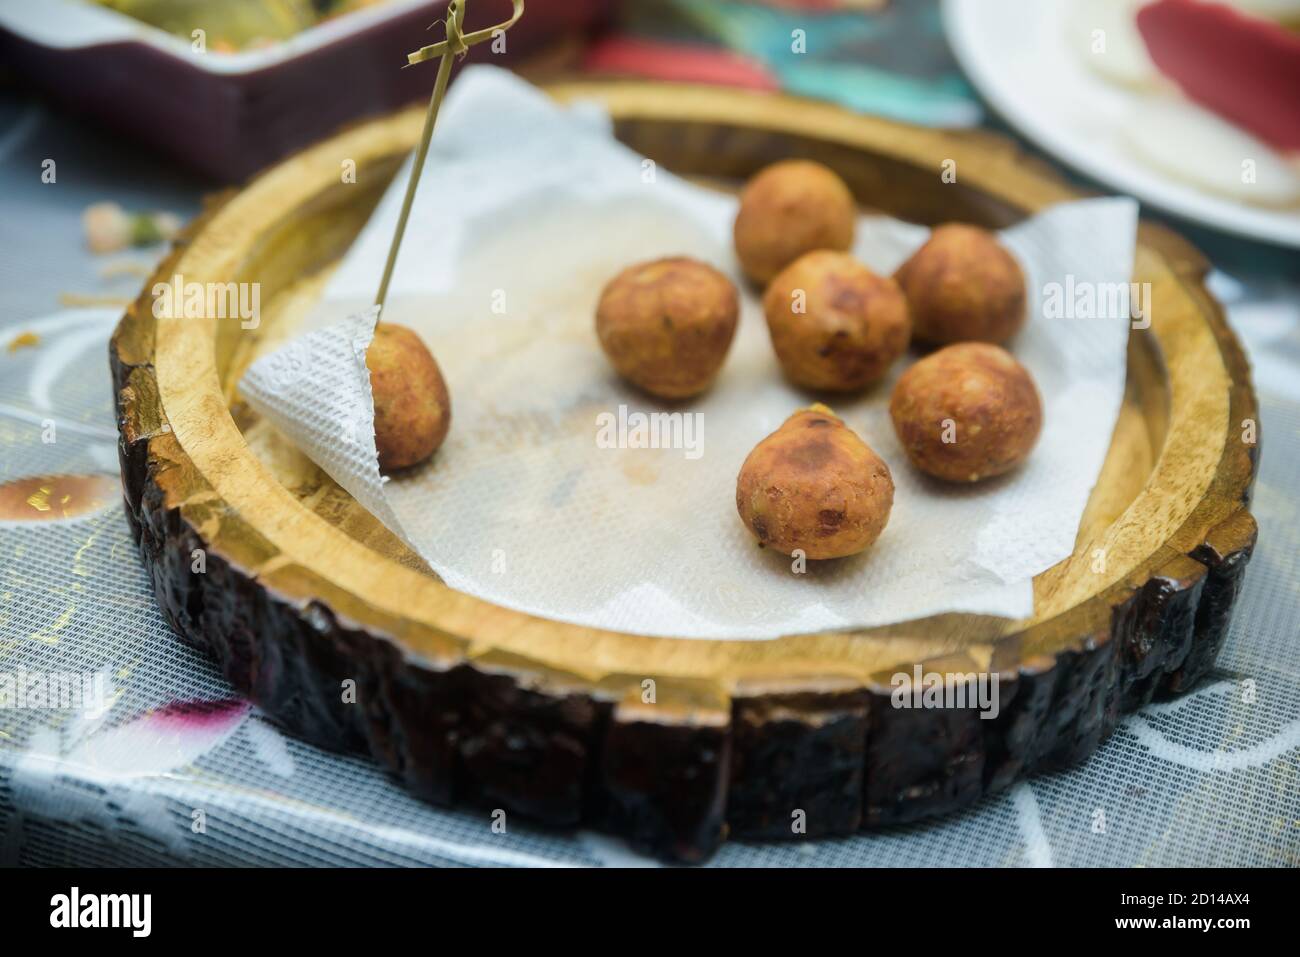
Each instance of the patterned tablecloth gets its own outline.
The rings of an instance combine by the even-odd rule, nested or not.
[[[484,812],[436,810],[409,797],[366,760],[330,754],[295,740],[234,693],[206,657],[180,644],[159,616],[116,495],[104,507],[73,519],[0,524],[0,674],[90,674],[103,707],[90,711],[42,708],[0,710],[0,864],[533,864],[551,866],[650,863],[599,834],[544,832],[513,823],[501,835]],[[1129,716],[1094,757],[1078,769],[1032,780],[946,819],[846,839],[777,844],[727,844],[709,863],[714,866],[887,865],[1300,865],[1300,385],[1300,256],[1192,231],[1192,237],[1218,265],[1212,280],[1251,356],[1262,406],[1262,467],[1253,508],[1261,534],[1228,641],[1212,679],[1184,698]],[[116,474],[117,451],[105,347],[119,308],[67,306],[72,296],[127,298],[138,290],[150,253],[95,258],[84,250],[80,220],[85,205],[110,197],[127,207],[195,213],[204,186],[101,133],[88,132],[19,94],[0,93],[0,483],[47,474]],[[41,180],[46,158],[57,161],[56,182]],[[21,333],[35,333],[33,345],[9,349]]]

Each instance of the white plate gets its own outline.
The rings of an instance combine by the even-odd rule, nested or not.
[[[970,79],[999,114],[1031,141],[1082,173],[1170,213],[1232,234],[1300,248],[1300,212],[1266,209],[1212,194],[1173,179],[1133,156],[1121,141],[1119,125],[1142,94],[1111,84],[1090,72],[1067,43],[1065,17],[1068,0],[943,0],[945,28],[956,57]]]

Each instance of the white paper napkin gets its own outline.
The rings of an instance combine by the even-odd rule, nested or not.
[[[883,536],[865,554],[793,571],[791,559],[757,546],[735,512],[736,473],[751,448],[812,398],[783,382],[756,295],[741,281],[730,238],[736,199],[680,180],[614,141],[606,118],[590,104],[565,110],[522,81],[493,67],[470,67],[448,94],[383,317],[416,328],[437,357],[452,393],[453,421],[448,441],[428,465],[385,481],[377,468],[365,352],[374,326],[373,298],[407,177],[400,174],[333,278],[303,337],[252,364],[240,385],[247,400],[416,550],[451,586],[497,603],[556,619],[639,633],[708,638],[768,638],[788,633],[882,624],[954,610],[1022,618],[1032,612],[1032,577],[1070,554],[1083,510],[1108,448],[1123,393],[1128,319],[1048,318],[1041,307],[1047,284],[1128,283],[1134,259],[1137,208],[1129,199],[1092,200],[1058,206],[1002,234],[1026,271],[1032,319],[1009,347],[1034,374],[1045,402],[1045,428],[1026,466],[1000,479],[960,489],[928,479],[910,468],[887,417],[889,391],[911,354],[881,386],[832,406],[890,464],[896,485],[895,507]],[[729,273],[744,292],[740,327],[721,375],[709,394],[684,404],[662,405],[618,380],[601,351],[594,330],[594,307],[604,282],[631,262],[672,254],[694,255]],[[675,412],[698,415],[692,448],[602,448],[602,425],[620,422],[620,414]],[[877,271],[890,272],[928,235],[924,228],[881,217],[862,217],[854,252]]]

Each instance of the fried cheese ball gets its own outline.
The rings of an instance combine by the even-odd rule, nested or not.
[[[817,404],[793,414],[778,430],[761,441],[744,461],[737,479],[736,503],[742,521],[759,542],[789,556],[800,549],[808,559],[832,559],[857,554],[871,545],[885,529],[893,503],[894,485],[888,465],[825,405]]]
[[[913,465],[932,476],[955,482],[972,482],[1005,473],[1023,462],[1038,441],[1044,417],[1039,393],[1028,371],[1002,347],[983,343],[962,343],[943,348],[916,362],[898,379],[891,398],[890,413],[898,437]]]
[[[770,165],[752,177],[742,192],[733,231],[736,252],[744,272],[759,285],[766,284],[780,271],[804,253],[819,249],[848,250],[853,242],[856,212],[853,195],[840,177],[822,164],[803,160],[789,160]]]
[[[408,327],[381,321],[366,354],[374,405],[375,438],[380,467],[386,471],[410,467],[426,460],[441,446],[449,430],[451,415],[449,394],[437,363],[418,335]]]
[[[735,333],[739,312],[739,297],[734,285],[726,276],[707,264],[685,257],[671,257],[634,265],[621,272],[604,287],[596,310],[596,329],[602,348],[619,374],[649,393],[669,400],[694,396],[708,389],[718,374]]]
[[[774,349],[788,380],[806,389],[845,392],[859,391],[880,379],[909,346],[911,327],[906,300],[893,278],[879,276],[847,253],[824,250],[805,254],[775,277],[765,293],[763,305]]]
[[[970,225],[949,224],[936,227],[927,241],[894,274],[909,303],[915,338],[938,346],[964,341],[1005,342],[1020,329],[1026,318],[1026,280],[1018,263],[990,231]]]

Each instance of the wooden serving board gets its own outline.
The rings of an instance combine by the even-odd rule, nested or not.
[[[954,614],[871,629],[748,642],[645,637],[566,625],[486,603],[443,586],[398,540],[239,402],[234,386],[249,360],[290,336],[416,140],[422,116],[417,109],[352,128],[266,172],[241,192],[213,202],[122,320],[111,346],[126,502],[162,610],[179,634],[211,650],[233,684],[299,734],[328,748],[366,750],[423,799],[505,810],[548,825],[603,827],[666,859],[699,860],[726,836],[790,838],[800,810],[809,837],[905,822],[970,804],[1021,776],[1082,761],[1109,735],[1121,713],[1192,686],[1214,665],[1257,531],[1247,506],[1257,460],[1256,403],[1244,354],[1203,283],[1206,260],[1176,235],[1147,223],[1140,228],[1135,280],[1152,283],[1153,325],[1131,334],[1126,397],[1107,460],[1080,525],[1075,554],[1034,579],[1036,616],[1024,622]],[[837,169],[864,205],[922,224],[959,219],[999,228],[1077,194],[1048,169],[992,135],[918,129],[784,96],[642,83],[552,86],[558,99],[595,98],[607,105],[622,141],[679,174],[738,181],[780,157],[810,157]],[[933,671],[992,672],[1000,676],[1000,714],[985,721],[974,711],[891,708],[889,677],[918,663]],[[178,273],[188,282],[260,281],[263,319],[255,331],[231,320],[154,318],[149,289]],[[357,183],[339,182],[344,159],[357,163]],[[957,162],[958,183],[941,183],[941,163]],[[205,553],[205,571],[192,572],[197,549]]]

